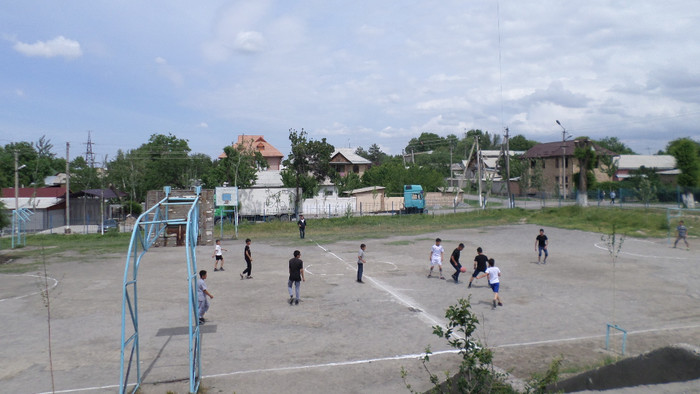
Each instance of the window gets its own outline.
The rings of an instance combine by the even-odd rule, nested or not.
[[[560,162],[558,157],[556,157],[555,160],[555,168],[560,168]]]
[[[259,151],[263,151],[265,148],[264,144],[261,143],[257,145],[257,150]]]
[[[355,173],[359,173],[359,165],[353,165],[353,172]]]
[[[333,196],[333,190],[325,190],[324,195],[327,196]]]

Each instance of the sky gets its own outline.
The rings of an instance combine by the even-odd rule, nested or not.
[[[103,1],[81,0],[49,1],[26,0],[0,2],[0,145],[48,137],[58,155],[65,156],[66,141],[71,144],[71,159],[86,152],[89,131],[98,163],[146,143],[152,134],[170,134],[188,141],[191,151],[215,157],[241,134],[262,135],[283,153],[289,153],[289,129],[306,130],[310,139],[325,139],[336,147],[380,146],[385,153],[400,154],[410,140],[424,132],[461,136],[472,128],[503,135],[505,128],[541,143],[562,140],[562,125],[571,137],[616,137],[640,154],[654,154],[674,138],[689,137],[700,142],[700,2],[644,0],[627,1],[403,0],[194,1],[172,0],[134,1]]]

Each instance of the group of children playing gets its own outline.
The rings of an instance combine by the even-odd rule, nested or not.
[[[498,306],[503,306],[499,293],[499,289],[501,272],[499,268],[495,266],[495,259],[490,259],[484,254],[481,247],[477,247],[477,256],[474,259],[474,270],[468,284],[468,288],[471,288],[473,280],[488,277],[489,286],[492,290],[494,294],[493,304],[493,310]],[[442,240],[438,237],[431,249],[429,257],[430,265],[430,269],[427,277],[431,278],[435,267],[438,266],[440,279],[445,279],[442,270],[442,265],[444,257],[444,248],[441,244]],[[459,274],[466,271],[466,267],[462,266],[459,261],[461,253],[465,246],[461,243],[455,248],[450,257],[450,264],[455,268],[455,273],[451,276],[455,283],[459,283]]]

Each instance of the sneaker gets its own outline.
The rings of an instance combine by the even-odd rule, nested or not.
[[[294,301],[294,297],[292,296],[290,296],[289,303],[291,306]]]
[[[246,279],[253,279],[253,277],[251,276],[247,276]]]
[[[218,268],[214,268],[215,273],[216,271],[220,271],[219,270]]]
[[[299,299],[296,299],[294,302],[295,305],[298,305],[299,303]]]
[[[240,275],[239,273],[241,280],[244,279],[244,275],[241,273]]]
[[[498,306],[503,306],[502,302],[498,302]]]
[[[495,300],[494,299],[492,303],[493,307],[491,308],[495,309],[497,306],[497,301]]]
[[[431,278],[432,276],[432,274],[428,274],[427,277],[427,278]]]
[[[199,318],[199,323],[201,324],[203,324],[207,321],[203,318]]]
[[[471,288],[472,286],[472,282],[470,282],[469,281],[468,288]]]
[[[362,280],[358,279],[357,282],[360,283],[364,283]]]
[[[446,278],[444,276],[440,276],[440,279],[443,280]]]
[[[224,271],[224,268],[222,267],[218,270],[220,271]]]
[[[542,265],[546,264],[546,260],[544,260],[542,264],[544,264]]]

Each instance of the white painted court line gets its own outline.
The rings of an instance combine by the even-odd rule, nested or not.
[[[632,253],[624,251],[620,251],[620,255],[627,255],[635,257],[644,258],[654,259],[667,260],[687,260],[696,259],[698,258],[680,257],[664,256],[648,255]],[[603,250],[608,251],[607,247],[603,242],[593,244],[595,247]]]
[[[525,346],[529,346],[545,344],[559,343],[601,338],[606,338],[605,334],[577,337],[558,339],[528,342],[516,343],[493,346],[493,348],[503,348]],[[695,329],[700,328],[700,324],[695,325],[678,327],[670,327],[629,331],[626,333],[629,335],[653,332],[670,331],[676,330]],[[622,335],[621,333],[614,333],[615,336]]]
[[[389,286],[376,279],[375,279],[368,275],[363,275],[363,279],[364,277],[376,287],[391,295],[395,300],[416,312],[420,317],[424,321],[431,325],[438,325],[444,328],[446,328],[443,322],[434,316],[424,311],[422,307],[409,298],[400,294]],[[316,242],[312,240],[317,246],[325,252],[333,256],[340,261],[345,264],[346,267],[355,270],[353,266],[337,255]]]
[[[2,302],[8,300],[15,300],[33,296],[41,293],[45,290],[41,289],[37,291],[32,293],[19,296],[5,298],[0,300]],[[5,276],[14,276],[18,277],[22,276],[31,277],[42,279],[44,279],[44,277],[40,275],[28,274],[2,274]],[[50,277],[46,277],[46,279],[54,283],[50,286],[48,290],[51,290],[57,286],[58,280]]]

